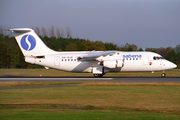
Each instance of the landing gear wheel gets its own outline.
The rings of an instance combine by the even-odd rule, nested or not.
[[[105,74],[93,74],[95,78],[96,77],[101,77]]]
[[[164,77],[167,75],[164,73],[162,73],[161,76]]]

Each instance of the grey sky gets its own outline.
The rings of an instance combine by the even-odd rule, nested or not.
[[[169,46],[174,47],[180,43],[180,0],[0,0],[0,25],[6,28],[25,27],[43,27],[50,28],[52,25],[56,28],[63,29],[70,28],[74,38],[79,38],[88,39],[93,41],[98,40],[105,42],[112,42],[120,46],[121,45],[126,43],[133,44],[133,43],[139,47],[145,48],[146,47],[167,47]]]

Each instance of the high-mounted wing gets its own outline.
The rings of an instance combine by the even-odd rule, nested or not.
[[[101,56],[105,56],[104,57],[108,55],[112,56],[113,55],[117,52],[115,51],[106,51],[100,52],[93,51],[87,55],[85,55],[77,58],[80,60],[94,60],[99,57]]]

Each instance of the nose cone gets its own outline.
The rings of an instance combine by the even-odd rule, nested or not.
[[[175,68],[177,67],[177,65],[173,63],[172,67]]]
[[[177,65],[169,61],[165,62],[168,64],[165,64],[165,68],[168,69],[172,69],[177,67]]]

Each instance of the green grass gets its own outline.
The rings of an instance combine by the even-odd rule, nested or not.
[[[152,120],[156,119],[161,120],[180,120],[180,83],[132,83],[110,82],[0,82],[0,87],[23,86],[35,86],[50,85],[73,84],[80,84],[80,86],[72,87],[41,88],[31,89],[18,89],[0,90],[0,120],[25,120],[23,119],[32,120],[44,120],[48,119],[53,120],[59,119],[64,120],[90,120],[94,119],[103,120],[108,120],[110,119],[117,120],[121,119],[126,120]],[[12,77],[16,76],[45,77],[92,77],[92,73],[73,73],[60,71],[56,70],[34,69],[0,69],[0,76],[8,76]],[[149,72],[137,73],[108,73],[103,77],[131,77],[160,77],[161,72],[156,72],[153,74]],[[166,71],[167,77],[179,77],[180,70],[171,70]]]
[[[0,76],[13,76],[11,77],[17,76],[21,76],[38,77],[93,77],[92,73],[75,73],[62,71],[50,69],[49,70],[43,69],[0,69]],[[161,77],[162,70],[158,72],[153,72],[155,73],[147,72],[127,72],[121,73],[123,72],[112,73],[108,73],[103,76],[106,77]],[[167,77],[180,77],[180,71],[179,69],[175,69],[173,70],[169,70],[165,71]]]
[[[170,112],[168,111],[180,112],[180,95],[179,90],[180,92],[180,87],[178,86],[79,86],[77,87],[69,87],[55,88],[51,88],[43,89],[45,88],[33,89],[28,89],[6,90],[1,90],[1,95],[0,100],[1,104],[23,104],[27,105],[30,104],[55,105],[66,105],[70,107],[78,107],[83,108],[89,106],[91,106],[95,108],[104,109],[117,109],[140,110],[157,111],[161,111]]]
[[[60,119],[75,119],[79,120],[83,119],[87,120],[92,119],[104,119],[102,120],[111,119],[136,119],[140,120],[147,119],[158,119],[169,120],[180,119],[180,87],[172,85],[173,86],[157,86],[151,85],[147,86],[137,85],[102,85],[88,85],[85,84],[81,86],[71,87],[43,88],[29,89],[0,90],[0,119],[11,119],[17,120],[26,119],[49,119],[53,120]]]
[[[36,111],[38,112],[20,112],[22,113],[17,112],[13,112],[8,115],[2,115],[4,114],[0,113],[0,118],[3,120],[25,120],[23,119],[30,120],[60,120],[58,119],[63,120],[121,120],[119,119],[128,120],[157,120],[179,120],[180,116],[176,115],[159,113],[138,112],[134,112],[116,111],[66,111],[60,112],[62,111],[50,112],[42,112]]]

